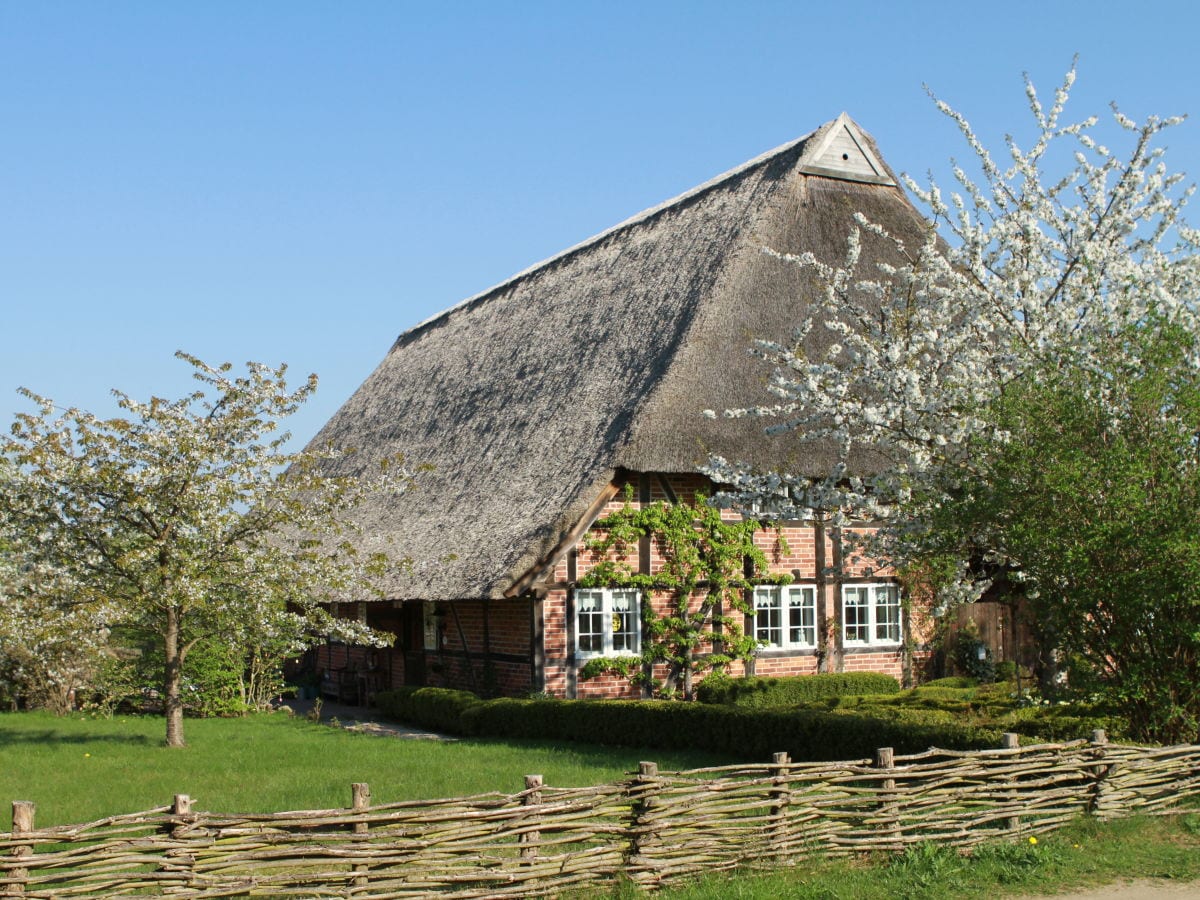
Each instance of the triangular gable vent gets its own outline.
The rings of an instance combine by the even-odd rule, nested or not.
[[[806,148],[798,170],[804,173],[846,180],[894,186],[895,182],[876,155],[870,150],[870,145],[854,122],[843,112],[824,132],[811,150]]]

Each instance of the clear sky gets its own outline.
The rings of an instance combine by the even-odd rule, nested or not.
[[[291,427],[306,441],[379,363],[398,333],[560,250],[847,112],[874,136],[891,167],[919,176],[965,151],[952,124],[934,111],[923,84],[962,111],[992,145],[1007,132],[1028,133],[1021,74],[1026,70],[1048,98],[1077,52],[1080,76],[1070,109],[1105,115],[1110,99],[1135,118],[1191,112],[1197,117],[1169,134],[1169,165],[1200,179],[1200,11],[1186,2],[856,2],[443,2],[72,2],[0,0],[0,420],[30,406],[15,393],[21,384],[60,402],[111,414],[108,388],[172,398],[191,388],[176,348],[213,361],[288,363],[297,379],[318,372],[322,389]]]

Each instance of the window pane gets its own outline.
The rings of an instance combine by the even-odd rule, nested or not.
[[[755,638],[766,646],[775,647],[782,646],[781,592],[777,589],[767,588],[756,588],[755,593]]]
[[[796,646],[816,647],[815,589],[810,587],[792,588],[789,593],[789,643]]]
[[[637,593],[630,591],[619,591],[612,594],[612,613],[611,617],[612,637],[612,648],[614,652],[636,652],[638,648],[637,607]]]
[[[579,650],[587,652],[601,652],[603,648],[603,615],[598,612],[593,613],[581,613],[579,617],[579,627],[578,636]]]
[[[577,619],[577,647],[580,652],[589,653],[603,653],[604,617],[602,610],[602,593],[598,591],[579,591],[576,595]]]
[[[844,642],[868,643],[870,638],[868,596],[868,589],[864,587],[846,587],[843,595],[844,625]]]
[[[899,591],[895,586],[880,586],[875,589],[875,640],[879,642],[899,643],[901,639]]]

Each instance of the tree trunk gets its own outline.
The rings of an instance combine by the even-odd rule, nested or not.
[[[690,701],[694,699],[693,694],[693,652],[691,647],[685,648],[683,670],[683,691],[684,699]]]
[[[183,654],[180,648],[180,614],[177,607],[170,607],[167,611],[166,629],[164,634],[165,666],[164,686],[166,727],[166,746],[171,747],[185,747],[183,728],[183,707],[181,692]]]

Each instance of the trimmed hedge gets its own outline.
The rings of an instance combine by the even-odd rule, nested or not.
[[[1003,709],[1011,703],[1009,685],[954,687],[946,681],[898,693],[893,679],[874,675],[870,686],[891,692],[871,695],[829,695],[806,707],[758,708],[751,705],[654,701],[522,699],[504,698],[486,701],[469,692],[440,688],[406,687],[377,694],[376,702],[385,715],[439,732],[468,736],[584,742],[668,749],[694,749],[726,754],[739,760],[767,760],[773,752],[785,751],[796,761],[870,758],[878,747],[892,746],[897,753],[921,752],[931,746],[960,750],[996,748],[1005,730],[1036,740],[1070,740],[1088,737],[1094,728],[1105,728],[1111,740],[1128,736],[1128,722],[1103,705],[1074,704]],[[794,679],[750,679],[739,682],[788,682]],[[804,676],[832,682],[836,676]],[[982,714],[987,724],[970,724]],[[861,675],[849,676],[861,687]]]
[[[858,673],[822,673],[802,676],[737,678],[703,682],[698,686],[697,697],[702,703],[728,705],[751,709],[775,709],[793,707],[832,697],[871,694],[892,694],[900,692],[900,684],[894,677],[878,673],[862,672]]]
[[[437,731],[454,734],[467,734],[463,729],[463,716],[466,710],[485,701],[470,692],[435,687],[403,687],[377,693],[374,702],[387,716]]]
[[[1047,741],[1066,741],[1089,737],[1094,729],[1104,729],[1110,740],[1126,740],[1130,738],[1128,717],[1115,714],[1101,706],[1093,707],[1087,704],[1072,704],[1063,706],[1047,706],[1029,707],[1015,711],[1004,717],[1004,729],[1029,737]]]
[[[525,700],[506,698],[484,701],[467,692],[433,688],[407,688],[376,695],[381,710],[404,721],[449,733],[472,736],[548,740],[566,740],[662,749],[694,749],[726,754],[741,760],[767,760],[773,752],[786,751],[795,760],[865,759],[873,757],[876,747],[892,746],[897,753],[921,752],[931,746],[965,750],[1000,746],[1000,730],[973,727],[954,721],[933,721],[926,710],[909,716],[904,710],[888,710],[886,714],[872,715],[819,709],[787,710],[754,709],[725,705],[657,701]]]
[[[999,730],[970,727],[953,721],[933,722],[925,715],[874,716],[813,709],[795,710],[749,709],[723,705],[653,701],[581,701],[500,699],[470,707],[463,716],[467,731],[472,734],[515,738],[541,738],[669,749],[698,749],[727,754],[743,760],[767,760],[773,752],[785,751],[795,760],[816,760],[871,758],[878,747],[891,746],[898,753],[920,752],[932,746],[961,750],[997,747],[1001,743]]]

